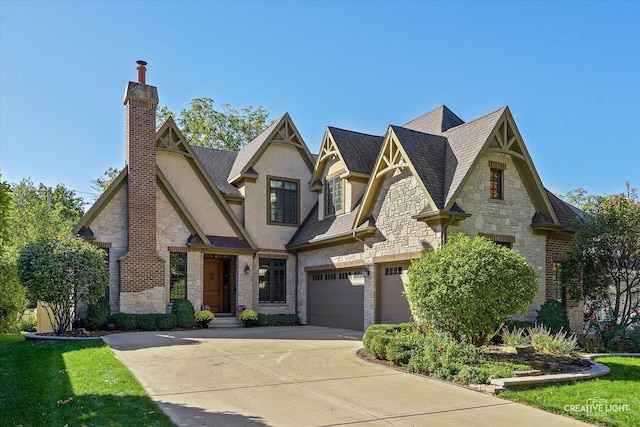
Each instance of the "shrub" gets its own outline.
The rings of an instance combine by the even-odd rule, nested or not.
[[[530,340],[524,329],[516,328],[511,331],[505,327],[502,331],[502,337],[503,343],[510,346],[528,344]]]
[[[266,326],[267,324],[267,315],[263,313],[258,313],[258,317],[257,322],[259,325]]]
[[[110,305],[106,298],[102,297],[94,303],[88,305],[86,314],[87,326],[88,329],[93,330],[104,329],[109,320],[111,313]]]
[[[157,314],[138,314],[133,316],[135,316],[136,324],[136,328],[140,330],[147,331],[157,330]]]
[[[270,326],[276,326],[277,324],[278,318],[277,314],[267,314],[266,317],[266,324]]]
[[[395,330],[396,325],[390,324],[374,324],[369,326],[365,332],[362,341],[365,348],[369,353],[374,354],[370,349],[370,345],[371,341],[374,336],[382,334],[383,335],[387,333]]]
[[[135,315],[127,313],[116,313],[111,316],[111,320],[114,324],[117,330],[130,331],[136,329],[136,320]]]
[[[386,355],[388,360],[398,366],[403,366],[408,364],[411,359],[423,351],[425,343],[425,335],[419,331],[401,330],[401,332],[397,334],[391,339],[387,345],[387,351]]]
[[[167,314],[160,314],[156,315],[156,323],[158,330],[169,330],[174,328],[176,324],[176,315],[169,313]]]
[[[566,355],[570,354],[577,348],[577,339],[574,334],[567,336],[567,331],[561,331],[555,334],[552,334],[550,329],[543,326],[536,326],[538,327],[528,329],[530,341],[535,350],[538,351],[548,353]]]
[[[507,320],[505,323],[504,328],[509,329],[507,330],[512,331],[517,328],[526,330],[526,329],[531,327],[535,327],[535,322],[523,320]]]
[[[37,332],[37,316],[35,312],[27,310],[23,314],[18,323],[18,327],[19,331],[26,332]]]
[[[180,328],[193,328],[195,325],[195,311],[193,306],[191,302],[185,299],[178,299],[173,302],[172,307],[172,312],[176,317],[176,326]]]
[[[557,333],[562,330],[569,331],[570,327],[567,311],[564,305],[557,301],[552,299],[545,302],[537,312],[537,324],[546,326],[550,329],[551,333]]]
[[[382,333],[374,336],[369,343],[369,347],[368,351],[376,358],[382,360],[387,360],[387,346],[392,337],[384,333]]]
[[[288,324],[291,325],[298,325],[299,323],[299,318],[298,314],[289,314],[288,317]]]
[[[25,287],[21,285],[18,279],[16,263],[11,261],[8,257],[0,254],[0,332],[13,330],[16,325],[20,311],[25,306],[26,300],[26,291]]]
[[[482,350],[469,343],[456,341],[447,333],[434,332],[428,334],[425,339],[424,352],[420,355],[411,359],[407,367],[408,371],[419,373],[428,374],[451,381],[455,380],[460,381],[457,377],[465,365],[480,365],[484,360]]]
[[[406,294],[414,317],[438,330],[448,332],[456,341],[468,341],[477,346],[482,345],[500,329],[508,317],[516,314],[529,307],[538,288],[534,271],[520,254],[510,249],[497,245],[482,237],[472,239],[461,234],[450,240],[440,250],[424,252],[419,260],[413,261],[409,270],[409,281]]]

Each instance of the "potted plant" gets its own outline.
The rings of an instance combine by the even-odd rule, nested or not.
[[[212,312],[206,309],[205,309],[198,311],[195,315],[195,321],[199,324],[201,328],[208,328],[209,322],[214,319],[214,316]]]
[[[258,319],[258,315],[257,314],[254,310],[248,309],[244,309],[240,314],[239,319],[245,327],[250,327],[255,325]]]

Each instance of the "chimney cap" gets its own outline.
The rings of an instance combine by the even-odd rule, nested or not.
[[[147,64],[147,62],[143,60],[139,60],[135,62],[139,65],[146,66]]]

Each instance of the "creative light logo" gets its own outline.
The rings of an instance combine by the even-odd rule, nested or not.
[[[631,409],[629,404],[609,404],[607,399],[603,398],[595,397],[587,399],[586,404],[568,404],[563,407],[564,411],[569,412],[627,412]]]

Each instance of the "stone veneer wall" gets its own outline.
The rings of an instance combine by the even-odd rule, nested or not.
[[[257,284],[257,264],[254,265],[254,257],[251,255],[238,255],[237,258],[236,280],[237,286],[237,299],[236,304],[243,305],[248,308],[257,309],[256,305],[254,303],[254,293],[253,278],[255,273],[256,281]],[[246,265],[250,266],[250,274],[245,274],[244,270]]]
[[[116,312],[120,311],[120,279],[119,258],[128,252],[127,242],[127,189],[125,183],[116,193],[89,225],[96,238],[95,242],[106,243],[110,244],[109,251],[109,300],[112,312]]]
[[[511,236],[515,238],[512,247],[527,259],[528,264],[534,268],[539,286],[532,305],[524,316],[528,319],[535,319],[537,310],[545,301],[546,236],[539,234],[534,234],[530,226],[532,218],[536,210],[531,202],[525,187],[510,156],[504,154],[494,153],[481,156],[476,168],[466,182],[456,201],[461,208],[472,216],[459,223],[459,225],[450,227],[448,233],[449,237],[460,232],[472,237],[476,236],[481,233]],[[504,201],[498,201],[490,200],[489,194],[490,160],[506,164],[503,187],[504,191]]]
[[[550,233],[547,238],[546,255],[546,277],[545,300],[553,298],[554,279],[553,262],[562,262],[566,260],[566,253],[571,243],[571,237],[564,234],[554,233]],[[583,301],[576,301],[571,298],[565,288],[565,303],[570,323],[570,328],[571,332],[582,333],[583,329],[584,314],[583,313],[584,305]]]
[[[365,283],[365,328],[376,321],[377,282],[381,281],[377,277],[383,270],[373,267],[373,263],[378,264],[395,261],[408,261],[418,257],[423,250],[434,250],[439,246],[440,238],[440,230],[429,227],[426,223],[415,220],[413,216],[428,206],[428,202],[419,183],[411,171],[405,168],[397,170],[387,176],[381,188],[373,213],[376,223],[377,230],[375,236],[365,240],[366,244],[365,248],[366,258],[371,260],[369,268],[370,274]]]

